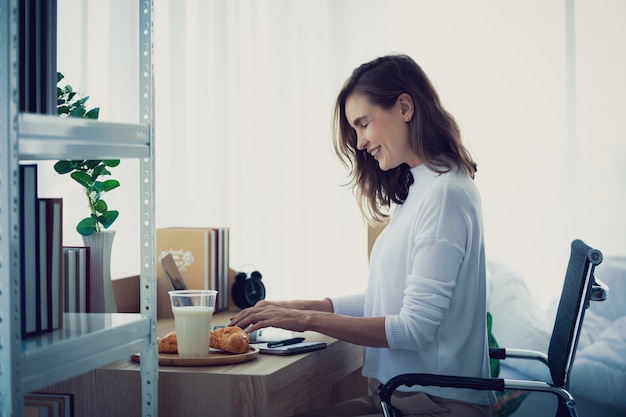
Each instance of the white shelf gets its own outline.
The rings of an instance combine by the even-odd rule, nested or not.
[[[28,338],[22,340],[23,365],[21,372],[21,388],[27,393],[53,384],[142,351],[147,348],[150,334],[150,320],[138,314],[103,314],[65,313],[64,318],[64,328]]]
[[[152,22],[153,0],[138,0],[139,14],[139,97],[140,117],[137,123],[118,123],[84,119],[19,113],[19,38],[18,27],[21,0],[2,0],[0,7],[0,417],[21,416],[23,409],[23,395],[127,357],[137,352],[141,352],[142,416],[158,416],[158,353],[156,343],[156,263],[154,213],[154,97]],[[120,159],[130,158],[139,160],[140,238],[141,243],[140,268],[141,314],[65,314],[63,329],[21,339],[20,291],[19,162],[31,160],[87,159]]]
[[[56,116],[21,113],[18,119],[18,131],[19,157],[23,160],[80,159],[105,159],[140,158],[149,156],[149,142],[150,133],[148,125],[136,124],[104,122],[100,121],[76,118],[61,118]]]

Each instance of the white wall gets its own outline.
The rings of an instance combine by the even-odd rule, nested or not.
[[[479,162],[477,181],[483,197],[488,256],[518,268],[533,286],[543,286],[537,297],[545,306],[559,294],[571,239],[581,238],[608,254],[625,254],[626,170],[623,165],[626,149],[622,123],[626,110],[626,58],[626,2],[576,0],[575,40],[575,97],[567,94],[565,1],[423,0],[320,0],[310,1],[266,0],[156,1],[155,39],[157,171],[157,226],[231,226],[231,265],[235,268],[251,262],[263,273],[270,298],[317,297],[361,289],[367,272],[365,228],[349,190],[341,187],[346,174],[331,153],[330,118],[336,93],[354,67],[381,54],[401,51],[414,57],[431,77],[448,109],[458,118],[465,140]],[[102,106],[101,120],[136,121],[136,10],[126,1],[90,2],[83,8],[78,0],[58,0],[73,25],[60,25],[59,44],[59,67],[72,83],[91,95],[90,104]],[[136,163],[125,160],[118,177],[124,185],[106,200],[121,207],[113,272],[116,277],[137,273],[138,251]],[[47,191],[56,196],[78,187],[52,175]],[[79,238],[73,230],[72,213],[66,215],[66,242]],[[87,35],[76,37],[80,21],[86,22]],[[568,117],[574,121],[575,131],[567,131]],[[575,114],[567,111],[568,100],[575,105]]]

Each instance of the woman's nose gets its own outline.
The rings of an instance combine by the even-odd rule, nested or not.
[[[357,143],[356,141],[357,148],[358,150],[362,150],[366,149],[368,142],[368,140],[361,135],[357,134]]]

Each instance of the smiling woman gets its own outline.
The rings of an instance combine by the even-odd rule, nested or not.
[[[625,195],[614,191],[626,189],[626,143],[621,132],[621,116],[626,113],[626,87],[620,74],[626,73],[626,62],[614,52],[623,50],[626,39],[626,2],[576,0],[575,26],[567,39],[564,2],[421,1],[397,0],[340,0],[290,1],[240,0],[184,1],[162,0],[155,2],[157,227],[218,225],[231,227],[231,266],[236,269],[249,262],[261,271],[270,299],[352,293],[363,287],[367,269],[366,227],[346,183],[347,177],[332,152],[330,128],[333,102],[347,73],[358,63],[392,52],[406,53],[421,63],[459,124],[465,141],[478,163],[477,183],[483,197],[487,256],[517,267],[533,284],[542,286],[539,302],[546,304],[559,295],[568,241],[579,236],[610,253],[622,252],[626,225],[618,220],[626,210]],[[135,3],[119,0],[98,3],[73,0],[58,0],[61,15],[80,26],[59,25],[59,42],[73,47],[59,49],[59,68],[63,68],[70,83],[86,92],[103,109],[100,120],[136,120],[138,103],[127,100],[126,89],[136,90],[137,29]],[[137,190],[124,186],[110,202],[126,214],[116,221],[122,241],[139,239],[132,212],[137,211]],[[140,245],[117,245],[112,260],[114,277],[136,274],[139,254],[130,252]],[[575,90],[567,91],[566,39],[574,40]],[[135,183],[136,166],[125,161],[116,175],[125,184]],[[568,102],[576,109],[574,135],[567,130]],[[66,183],[55,177],[58,186],[46,189],[59,196]],[[64,70],[73,63],[74,73]]]
[[[378,163],[381,170],[387,171],[405,163],[412,168],[420,164],[421,160],[416,153],[409,147],[409,126],[413,113],[413,99],[407,94],[401,94],[390,109],[386,109],[374,104],[363,94],[356,94],[349,97],[346,101],[345,117],[349,120],[354,120],[351,124],[356,133],[356,150],[364,151],[371,155]],[[386,133],[380,136],[381,131]]]

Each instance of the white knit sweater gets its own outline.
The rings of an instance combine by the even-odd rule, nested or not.
[[[434,173],[423,164],[411,170],[415,180],[404,203],[396,207],[387,226],[376,241],[371,254],[368,287],[365,294],[332,298],[335,313],[353,316],[386,317],[386,335],[390,348],[365,348],[363,375],[385,382],[396,375],[404,373],[428,373],[485,377],[490,376],[486,334],[486,301],[485,260],[480,195],[472,179],[458,170],[442,174]],[[490,404],[496,400],[491,391],[415,386],[413,388],[401,387],[404,391],[423,391],[436,396],[481,404]]]

